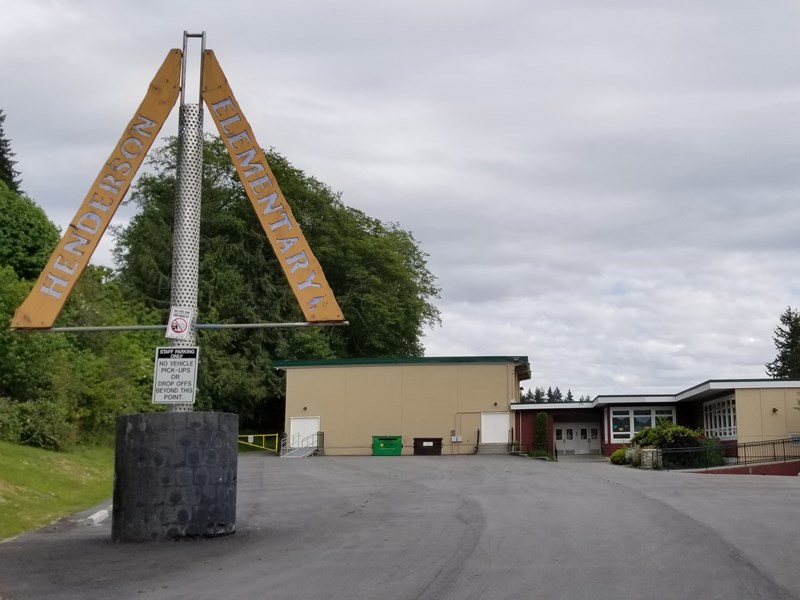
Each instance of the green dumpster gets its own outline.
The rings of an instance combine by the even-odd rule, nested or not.
[[[402,436],[373,436],[373,456],[399,456],[402,452]]]

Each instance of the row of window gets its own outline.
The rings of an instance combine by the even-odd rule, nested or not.
[[[629,441],[635,434],[647,428],[655,426],[661,420],[667,420],[675,424],[675,409],[668,407],[646,408],[636,407],[634,408],[619,409],[615,408],[611,410],[611,429],[612,441],[619,442]]]
[[[612,408],[611,413],[611,440],[618,443],[629,441],[633,438],[635,434],[649,427],[653,427],[661,420],[667,420],[675,424],[675,409],[671,407],[634,407],[630,408]],[[737,434],[735,399],[733,395],[723,398],[705,402],[703,406],[703,419],[705,436],[723,439],[735,439]]]
[[[734,439],[737,433],[735,399],[734,395],[726,398],[715,400],[704,403],[703,408],[704,428],[706,436],[724,439]]]

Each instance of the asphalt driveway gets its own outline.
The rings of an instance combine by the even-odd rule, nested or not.
[[[84,513],[0,545],[0,599],[248,598],[413,599],[671,599],[800,599],[800,570],[797,555],[800,533],[800,477],[730,476],[640,471],[598,462],[564,461],[557,463],[503,456],[383,457],[322,457],[294,460],[255,454],[240,455],[237,534],[223,538],[164,543],[112,544],[109,520],[94,526],[81,522]]]

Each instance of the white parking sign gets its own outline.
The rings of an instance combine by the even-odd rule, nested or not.
[[[159,347],[156,352],[152,402],[158,404],[189,403],[194,404],[195,396],[199,347]]]

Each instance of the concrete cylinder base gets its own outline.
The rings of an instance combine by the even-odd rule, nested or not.
[[[121,416],[117,420],[112,525],[112,540],[119,542],[159,541],[231,534],[235,531],[236,504],[238,415],[228,413],[185,412],[165,412]]]

